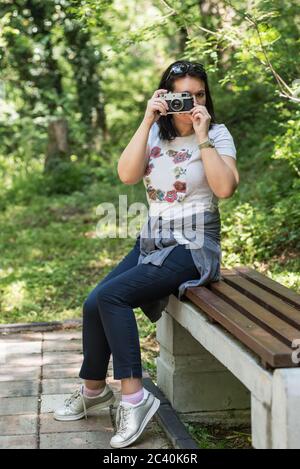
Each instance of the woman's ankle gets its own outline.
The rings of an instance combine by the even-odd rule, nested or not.
[[[84,387],[90,391],[99,391],[99,390],[104,388],[106,384],[106,380],[84,380]]]
[[[137,378],[133,377],[135,378],[125,378],[121,380],[121,391],[122,395],[131,394],[135,393],[139,391],[143,388],[142,378]]]

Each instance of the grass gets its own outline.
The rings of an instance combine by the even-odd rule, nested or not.
[[[108,238],[100,239],[95,232],[97,223],[100,217],[96,214],[96,207],[105,198],[92,187],[88,194],[78,192],[71,195],[54,196],[50,198],[38,195],[27,205],[9,205],[5,211],[0,212],[0,244],[2,255],[0,270],[0,281],[1,295],[0,306],[2,323],[61,320],[80,317],[82,303],[89,292],[122,258],[135,242],[132,238]],[[112,196],[117,197],[118,189],[107,188]]]
[[[248,426],[240,426],[236,428],[224,428],[218,425],[205,425],[185,423],[187,429],[197,443],[200,449],[252,449],[251,440],[251,428]]]

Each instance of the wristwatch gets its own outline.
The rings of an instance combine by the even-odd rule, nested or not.
[[[199,144],[198,143],[198,148],[200,149],[210,147],[214,148],[215,147],[214,142],[212,139],[209,138],[203,142]]]

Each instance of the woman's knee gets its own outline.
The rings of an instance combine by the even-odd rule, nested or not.
[[[110,292],[108,288],[102,287],[97,291],[96,298],[97,304],[99,308],[101,311],[104,309],[105,303],[109,302],[110,300]]]
[[[114,304],[118,304],[122,303],[122,299],[115,285],[114,285],[113,289],[111,286],[103,285],[102,287],[98,289],[96,296],[96,299],[98,307],[100,312],[104,312],[108,310],[107,306],[113,303]]]
[[[98,307],[97,302],[95,297],[87,297],[83,304],[83,315],[84,319],[88,319],[98,315]]]

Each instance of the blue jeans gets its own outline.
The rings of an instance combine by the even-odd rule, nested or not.
[[[79,374],[80,378],[90,380],[105,380],[111,353],[113,357],[113,365],[114,379],[120,379],[134,377],[142,378],[142,370],[140,346],[137,324],[133,308],[137,307],[144,302],[157,300],[173,293],[177,296],[179,285],[187,280],[199,278],[199,273],[193,261],[190,249],[182,245],[177,245],[159,267],[152,264],[138,264],[140,238],[138,237],[133,248],[121,261],[91,292],[83,304],[83,327],[82,336],[84,360]]]

